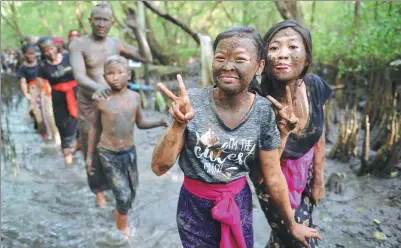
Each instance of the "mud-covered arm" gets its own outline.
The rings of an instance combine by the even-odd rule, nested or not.
[[[178,122],[174,121],[172,125],[168,127],[164,135],[160,139],[156,145],[153,152],[152,159],[152,171],[158,176],[160,176],[167,172],[174,164],[183,149],[184,143],[186,125],[179,124]]]
[[[289,135],[287,134],[280,133],[280,146],[278,148],[279,156],[281,157],[282,154],[285,148],[286,143]]]
[[[122,43],[120,45],[120,54],[126,58],[145,63],[152,63],[153,60],[150,48],[145,36],[143,32],[140,31],[137,24],[135,20],[131,20],[131,18],[128,18],[127,22],[132,31],[133,31],[135,36],[138,43],[138,49],[132,46]],[[134,18],[136,17],[131,17]]]
[[[270,198],[280,211],[283,219],[288,228],[289,229],[293,228],[295,224],[293,213],[290,205],[288,188],[286,180],[282,172],[280,165],[280,156],[277,148],[273,150],[263,150],[259,152],[259,156],[261,164],[261,168],[263,179],[268,191]]]
[[[28,91],[28,84],[26,78],[20,78],[20,84],[21,90],[24,96],[29,100],[31,99],[31,96]]]
[[[324,184],[324,171],[325,151],[325,136],[324,131],[317,143],[316,142],[313,160],[313,180],[315,184]]]
[[[74,77],[77,81],[79,86],[85,90],[90,92],[92,93],[96,91],[99,87],[100,85],[89,77],[87,75],[86,71],[86,67],[83,54],[81,49],[83,44],[78,40],[74,40],[69,44],[70,63],[73,70]]]
[[[325,138],[325,130],[323,130],[322,134],[315,146],[313,161],[314,170],[313,171],[313,178],[314,184],[324,185],[324,173],[325,153],[325,143],[326,145]],[[323,105],[323,111],[325,111],[325,105]]]
[[[36,78],[36,85],[38,88],[38,92],[41,92],[44,86],[44,83],[45,79],[39,76]]]
[[[166,125],[164,119],[163,119],[156,121],[151,121],[145,120],[143,114],[141,106],[141,101],[139,93],[138,95],[137,93],[135,97],[137,102],[139,103],[136,109],[136,114],[135,112],[136,118],[136,124],[139,129],[148,129],[157,127],[164,126]]]
[[[101,121],[101,113],[97,106],[98,103],[96,103],[95,108],[94,114],[89,132],[88,137],[88,149],[87,156],[90,160],[93,158],[93,154],[96,148],[96,146],[99,141],[100,133],[102,128]]]

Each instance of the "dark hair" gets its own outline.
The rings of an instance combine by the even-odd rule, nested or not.
[[[112,55],[108,57],[104,63],[104,67],[111,64],[122,64],[128,71],[128,63],[127,59],[119,55]]]
[[[50,39],[50,41],[52,40],[51,37],[47,36],[42,36],[44,37],[40,37],[36,43],[36,44],[40,49],[40,45],[41,46],[45,43],[49,42]]]
[[[218,44],[221,40],[233,37],[246,38],[248,38],[252,40],[254,44],[257,49],[257,54],[258,62],[264,59],[265,59],[265,54],[263,42],[262,38],[259,32],[253,28],[252,27],[244,26],[236,26],[238,27],[233,27],[219,34],[216,38],[213,44],[213,52],[215,53]],[[249,91],[254,91],[259,94],[261,94],[261,90],[258,82],[254,76],[249,86]]]
[[[304,68],[300,75],[300,78],[304,78],[305,74],[310,71],[312,64],[312,39],[309,30],[295,20],[287,20],[276,24],[268,30],[266,34],[263,39],[264,48],[267,48],[272,39],[276,33],[283,29],[287,28],[291,28],[300,34],[303,40],[305,48],[306,54],[306,61],[308,65],[304,67]],[[272,74],[266,70],[266,67],[269,61],[266,61],[266,64],[264,72],[263,71],[261,86],[263,95],[268,95],[266,94],[274,95],[273,90],[273,81],[275,80]],[[268,54],[268,49],[266,49],[266,50]]]
[[[26,44],[22,46],[21,50],[23,54],[27,52],[27,50],[31,49],[35,51],[36,53],[35,45],[33,44],[28,43],[30,44]]]
[[[96,8],[100,8],[104,9],[106,8],[110,9],[110,10],[113,14],[113,9],[111,5],[109,3],[105,2],[102,2],[97,4],[92,8],[91,13],[90,17],[91,16],[92,18],[93,14],[93,13]]]

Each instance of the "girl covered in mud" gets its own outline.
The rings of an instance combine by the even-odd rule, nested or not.
[[[39,82],[43,82],[44,79],[49,81],[52,90],[51,91],[53,107],[53,111],[57,128],[58,128],[61,138],[61,145],[63,150],[65,161],[67,165],[72,163],[72,154],[76,148],[78,110],[76,101],[77,83],[74,79],[73,73],[68,54],[61,54],[57,52],[57,48],[51,39],[49,38],[42,41],[40,45],[41,52],[44,56],[45,60],[40,63],[37,76]]]
[[[38,62],[36,56],[36,52],[34,44],[25,44],[22,48],[22,52],[24,57],[24,61],[17,72],[17,76],[20,80],[21,85],[21,89],[24,95],[30,103],[29,108],[29,112],[32,112],[36,124],[39,132],[44,140],[51,139],[53,135],[58,137],[58,131],[55,127],[53,115],[51,107],[51,95],[49,87],[42,87],[42,91],[39,90],[36,79]],[[53,130],[50,128],[53,124]]]
[[[323,130],[324,124],[324,103],[332,95],[332,89],[326,82],[317,75],[308,73],[312,63],[312,42],[310,33],[305,27],[292,20],[278,23],[269,30],[264,38],[264,46],[266,50],[267,60],[261,83],[262,95],[269,95],[268,98],[275,106],[278,118],[278,125],[281,136],[281,168],[286,178],[289,190],[289,198],[296,222],[309,227],[314,227],[312,220],[313,205],[317,204],[324,194],[324,181],[323,177],[325,146],[325,138]],[[274,200],[262,180],[262,174],[259,168],[255,167],[251,174],[262,209],[272,229],[271,236],[267,247],[280,247],[293,248],[300,247],[301,243],[292,237],[287,231],[280,213],[280,209],[274,204]],[[310,248],[317,247],[317,238],[313,238],[307,241]]]
[[[248,91],[249,86],[255,75],[260,75],[264,67],[264,51],[261,36],[251,27],[234,27],[218,35],[214,43],[213,76],[216,85],[201,89],[191,89],[187,91],[180,75],[177,76],[180,96],[176,96],[162,84],[157,85],[173,102],[168,119],[169,127],[154,149],[152,160],[152,169],[156,175],[162,175],[168,171],[179,157],[179,164],[185,175],[178,202],[177,223],[180,236],[183,247],[253,247],[252,198],[250,189],[246,179],[252,163],[260,163],[265,185],[269,190],[270,196],[280,210],[290,233],[297,239],[306,244],[305,237],[320,237],[316,230],[295,223],[289,202],[286,182],[280,168],[279,155],[280,136],[272,105],[267,99]]]

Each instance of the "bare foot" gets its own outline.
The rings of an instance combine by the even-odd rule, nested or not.
[[[70,154],[66,154],[64,157],[64,159],[66,166],[71,165],[72,163],[73,157],[71,153]]]
[[[96,201],[98,206],[101,207],[105,206],[107,203],[106,199],[103,192],[99,192],[97,193],[96,194]]]
[[[131,229],[127,227],[125,229],[121,230],[120,230],[123,235],[128,238],[129,237],[131,233]]]

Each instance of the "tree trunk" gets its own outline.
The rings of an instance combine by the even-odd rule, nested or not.
[[[146,28],[150,31],[146,33],[147,40],[151,51],[154,58],[160,62],[160,64],[165,65],[169,65],[174,64],[174,62],[178,61],[178,56],[177,58],[176,54],[167,55],[163,53],[164,49],[161,46],[156,39],[154,35],[154,32],[148,19],[148,16],[146,12],[145,14],[146,24]]]
[[[290,1],[283,0],[279,0],[275,2],[278,9],[280,13],[284,20],[288,20],[292,19],[297,21],[302,24],[304,23],[303,14],[301,8],[297,8],[297,2],[296,0]]]
[[[312,30],[314,26],[314,19],[316,7],[316,1],[313,1],[312,6],[312,10],[310,24],[310,29]]]
[[[143,1],[144,5],[148,8],[154,13],[163,18],[173,23],[178,26],[191,36],[195,41],[198,45],[200,45],[200,41],[198,36],[196,32],[195,32],[188,26],[182,21],[178,19],[171,16],[170,14],[166,13],[165,13],[152,5],[152,4],[147,1]]]
[[[59,33],[62,37],[64,34],[64,30],[63,19],[64,13],[62,9],[62,1],[58,1],[58,3],[59,9],[58,7],[59,16],[58,23]]]
[[[7,23],[14,31],[18,37],[17,40],[18,38],[22,39],[24,36],[21,30],[20,29],[18,22],[18,16],[15,8],[15,4],[14,1],[8,3],[8,6],[11,12],[11,18],[8,17],[3,15],[3,10],[2,8],[1,14],[1,19]],[[5,7],[1,7],[3,8]]]
[[[367,114],[365,117],[365,133],[362,150],[361,161],[361,167],[359,173],[359,175],[363,175],[367,172],[369,165],[368,166],[369,161],[370,145],[370,128],[369,117]]]
[[[85,25],[83,21],[83,15],[79,7],[79,2],[75,1],[74,0],[75,10],[75,15],[78,22],[79,28],[82,35],[86,35],[88,32]]]
[[[346,162],[353,156],[357,156],[357,152],[356,152],[358,133],[360,126],[360,124],[357,118],[357,112],[355,107],[351,110],[346,109],[342,114],[339,126],[339,132],[337,141],[335,145],[328,155],[331,159],[337,159],[341,161]]]
[[[356,31],[357,34],[359,30],[360,9],[361,5],[361,4],[360,0],[356,0],[355,3],[354,12],[354,16],[353,25]]]
[[[46,29],[47,30],[47,34],[50,36],[52,36],[53,33],[49,26],[49,25],[46,18],[45,17],[42,11],[41,7],[43,3],[41,2],[37,2],[37,10],[38,12],[43,25]]]

